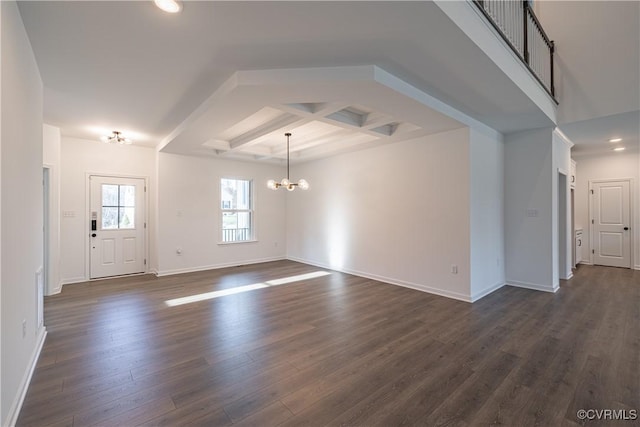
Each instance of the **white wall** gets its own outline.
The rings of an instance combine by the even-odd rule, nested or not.
[[[552,138],[553,147],[552,188],[552,228],[555,236],[553,243],[552,257],[554,261],[553,268],[553,283],[559,283],[559,279],[568,279],[572,276],[571,263],[571,251],[572,239],[570,203],[571,148],[573,144],[566,136],[556,129],[553,133]],[[561,172],[565,176],[564,180],[560,180]],[[563,188],[563,192],[560,193],[560,184]],[[559,193],[564,195],[561,201]],[[564,234],[561,239],[560,235],[562,231]],[[561,210],[564,214],[560,217]],[[561,202],[565,206],[559,206]]]
[[[505,240],[506,280],[508,284],[546,291],[556,291],[558,285],[553,276],[555,260],[552,255],[554,244],[553,219],[553,177],[552,168],[553,149],[551,128],[542,128],[509,134],[505,135]]]
[[[43,166],[49,169],[49,267],[49,275],[46,292],[47,296],[60,292],[61,288],[60,273],[60,170],[61,160],[61,134],[59,128],[45,124],[43,127]]]
[[[158,274],[162,275],[281,259],[285,258],[286,197],[299,196],[281,191],[274,192],[266,187],[267,179],[280,179],[285,172],[285,167],[211,158],[202,158],[164,153],[158,153],[158,183],[159,187],[158,204]],[[221,177],[234,177],[254,180],[256,242],[219,245],[221,221],[219,198]],[[183,250],[181,256],[176,253],[178,246]]]
[[[292,179],[306,178],[311,186],[310,191],[287,194],[287,256],[292,259],[468,301],[470,297],[469,182],[469,130],[464,128],[414,140],[341,155],[295,166],[292,170]],[[451,274],[452,263],[458,266],[458,274]]]
[[[0,5],[1,61],[1,123],[0,145],[2,153],[0,170],[2,187],[1,196],[1,276],[0,281],[1,305],[1,341],[2,351],[0,389],[0,424],[5,425],[14,423],[34,362],[44,338],[44,328],[36,330],[37,307],[36,294],[36,272],[42,267],[43,249],[42,134],[43,130],[42,115],[43,86],[33,53],[15,2],[1,1]],[[26,320],[26,336],[22,332],[22,321]]]
[[[491,134],[470,128],[470,209],[471,272],[470,276],[472,300],[476,300],[505,284],[504,253],[504,146],[502,137],[499,133]]]
[[[61,149],[61,191],[60,208],[62,212],[60,231],[61,235],[60,247],[61,251],[60,270],[62,284],[84,281],[89,279],[88,263],[87,256],[89,225],[87,202],[87,173],[106,175],[144,177],[148,178],[148,212],[152,212],[155,204],[153,189],[156,185],[155,178],[155,165],[156,151],[152,148],[130,145],[108,144],[98,141],[93,141],[62,137]],[[149,216],[149,245],[153,246],[155,242],[154,227]]]
[[[632,227],[634,246],[634,267],[640,270],[640,192],[638,188],[640,179],[640,155],[636,152],[623,153],[591,157],[576,157],[576,184],[574,196],[575,212],[575,222],[576,228],[583,228],[583,242],[590,242],[589,217],[589,201],[588,186],[590,180],[633,178],[632,202],[634,219]],[[583,245],[582,260],[587,263],[591,260],[590,245]]]

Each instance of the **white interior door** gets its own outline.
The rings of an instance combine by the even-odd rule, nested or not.
[[[145,272],[146,262],[144,258],[145,234],[145,179],[108,177],[100,176],[90,176],[90,210],[89,214],[90,252],[90,275],[91,279]]]
[[[630,181],[611,181],[609,182],[593,182],[592,187],[592,237],[593,263],[600,265],[630,268],[631,254],[630,203]]]

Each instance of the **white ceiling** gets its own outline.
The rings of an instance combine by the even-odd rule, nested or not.
[[[635,112],[624,113],[577,122],[561,126],[562,131],[573,141],[580,141],[572,149],[572,153],[574,157],[603,154],[610,154],[615,147],[625,147],[625,152],[637,152],[640,148],[639,133],[640,135],[640,112],[634,111]],[[614,143],[608,141],[615,138],[621,138],[622,141]]]
[[[433,109],[366,76],[327,84],[326,67],[377,66],[419,91],[428,93],[466,114],[503,132],[550,125],[548,119],[510,79],[431,2],[186,2],[181,14],[169,15],[156,8],[151,1],[27,2],[18,5],[38,63],[45,88],[45,122],[61,127],[64,136],[92,139],[112,130],[124,131],[137,144],[162,147],[165,151],[267,160],[284,157],[284,131],[293,131],[292,146],[295,158],[307,159],[384,143],[396,142],[421,134],[462,126]],[[637,82],[638,71],[631,66],[630,79],[619,77],[618,66],[595,67],[592,78],[608,81],[607,93],[627,93],[615,85]],[[588,107],[597,116],[639,109],[632,95],[621,104],[593,96]],[[571,31],[555,32],[545,27],[562,55],[567,52]],[[592,84],[592,80],[572,77],[581,68],[566,64],[563,55],[557,65],[567,68],[563,80]],[[586,31],[581,37],[582,54],[590,53],[593,42]],[[245,84],[233,79],[251,72],[260,84]],[[624,13],[623,26],[637,24],[637,15]],[[589,12],[590,25],[597,28],[599,15]],[[285,80],[289,71],[297,73],[299,82]],[[609,49],[607,54],[627,59],[624,53]],[[581,16],[564,16],[568,27]],[[562,108],[568,83],[564,83],[560,98]],[[573,122],[582,116],[565,113]],[[597,10],[608,20],[610,12]],[[568,100],[567,105],[584,104]]]
[[[547,32],[556,42],[556,88],[560,102],[558,113],[561,129],[576,144],[571,152],[576,156],[604,154],[611,153],[612,144],[607,140],[619,136],[624,140],[618,144],[626,147],[625,152],[638,150],[640,131],[640,1],[541,1],[535,3],[536,11]]]

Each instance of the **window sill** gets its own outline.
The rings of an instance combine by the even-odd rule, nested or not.
[[[254,239],[254,240],[237,241],[227,242],[217,242],[217,245],[222,246],[240,244],[252,243],[256,243],[259,241]]]

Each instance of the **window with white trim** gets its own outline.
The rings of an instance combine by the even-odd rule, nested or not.
[[[220,185],[221,230],[221,242],[225,243],[250,241],[254,240],[253,219],[254,214],[253,207],[253,184],[252,180],[225,178],[221,178]]]

